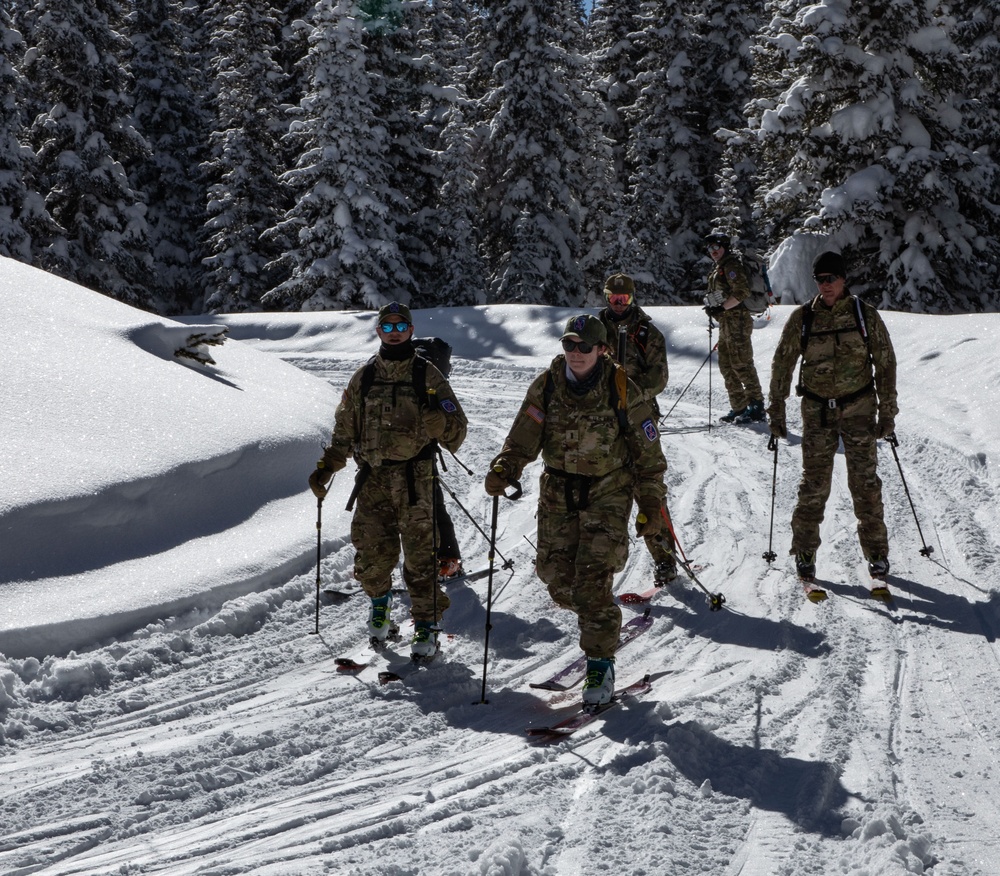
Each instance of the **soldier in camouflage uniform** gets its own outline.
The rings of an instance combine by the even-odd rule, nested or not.
[[[739,253],[731,251],[729,235],[714,232],[707,237],[709,255],[716,263],[708,277],[708,292],[705,298],[706,310],[719,324],[718,358],[720,371],[723,377],[731,406],[729,413],[722,417],[721,421],[741,423],[762,421],[765,417],[763,393],[754,362],[752,340],[753,318],[743,303],[751,294],[750,284]]]
[[[810,302],[794,310],[784,328],[773,359],[768,412],[772,434],[786,438],[785,404],[796,362],[802,359],[798,392],[801,396],[803,472],[792,522],[792,549],[800,576],[806,583],[815,579],[815,554],[820,544],[820,526],[830,491],[835,452],[842,441],[860,543],[873,578],[884,579],[889,570],[887,530],[884,523],[881,483],[877,473],[876,440],[892,436],[897,408],[895,354],[886,328],[877,311],[846,291],[846,265],[841,255],[825,251],[814,262],[814,274],[820,293]]]
[[[654,535],[665,526],[660,511],[665,491],[663,476],[666,466],[652,409],[635,385],[607,354],[607,334],[601,322],[592,315],[571,318],[561,339],[565,354],[556,356],[548,370],[533,380],[500,454],[493,461],[484,486],[490,495],[502,495],[507,485],[519,479],[525,466],[540,454],[545,465],[540,481],[536,570],[556,604],[577,613],[581,646],[588,658],[588,671],[583,694],[586,703],[606,703],[615,691],[613,658],[621,625],[621,613],[612,596],[613,574],[623,568],[628,555],[628,521],[634,492],[638,495],[637,534]]]
[[[382,342],[374,363],[370,388],[364,389],[366,366],[354,373],[336,410],[332,439],[309,482],[314,493],[322,499],[335,472],[341,470],[352,455],[360,467],[353,496],[358,501],[351,528],[352,542],[356,550],[354,575],[372,601],[368,629],[374,645],[384,641],[389,631],[392,573],[402,548],[404,561],[403,576],[410,598],[415,630],[411,651],[416,658],[429,657],[436,651],[438,622],[450,601],[439,587],[433,541],[433,455],[438,444],[457,452],[467,433],[467,419],[447,381],[433,364],[426,361],[424,378],[425,392],[422,399],[414,375],[413,322],[407,306],[393,302],[379,310],[376,331]]]
[[[605,282],[604,293],[607,305],[598,315],[607,333],[611,355],[625,367],[628,376],[659,418],[657,399],[669,380],[665,338],[649,317],[636,302],[634,281],[630,276],[620,273],[612,276]],[[668,525],[661,534],[646,537],[645,542],[654,563],[654,581],[657,586],[664,586],[675,579],[677,572],[672,531]],[[661,512],[669,519],[669,513],[665,501]]]

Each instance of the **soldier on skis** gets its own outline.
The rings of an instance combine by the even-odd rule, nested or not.
[[[625,367],[629,379],[633,381],[644,399],[651,405],[655,416],[659,419],[659,410],[656,399],[666,386],[669,378],[665,338],[649,317],[636,302],[634,279],[622,272],[609,277],[605,284],[604,295],[607,305],[598,315],[607,333],[611,355]],[[670,527],[665,527],[662,534],[646,537],[645,542],[654,563],[654,581],[657,586],[664,586],[674,580],[677,574],[674,539]],[[669,512],[664,501],[662,512],[669,520]]]
[[[777,437],[787,437],[785,404],[797,360],[802,360],[796,393],[802,397],[802,476],[792,520],[792,548],[799,576],[807,583],[815,578],[816,552],[820,545],[820,526],[830,491],[834,459],[839,443],[843,444],[850,491],[858,523],[857,534],[872,578],[884,580],[889,570],[887,529],[884,522],[881,481],[877,473],[877,440],[893,436],[897,406],[895,353],[887,330],[877,310],[848,292],[845,261],[839,253],[824,252],[814,261],[813,272],[819,293],[812,301],[795,309],[786,323],[773,358],[768,410],[770,430]]]
[[[432,363],[416,355],[412,340],[414,328],[410,310],[404,304],[392,303],[380,308],[375,329],[382,344],[376,357],[353,374],[337,408],[331,442],[308,482],[316,496],[325,497],[330,480],[353,455],[359,466],[352,501],[358,502],[351,524],[351,539],[356,550],[354,575],[372,601],[367,630],[374,644],[385,641],[390,629],[392,575],[402,548],[404,581],[409,594],[415,630],[410,650],[415,659],[431,658],[437,650],[438,624],[450,601],[438,584],[438,567],[433,545],[433,477],[434,455],[438,444],[457,452],[467,433],[467,418],[446,379]]]
[[[638,496],[637,534],[645,536],[662,532],[665,463],[653,410],[638,388],[607,353],[608,339],[603,323],[593,315],[581,315],[570,319],[560,340],[564,350],[531,385],[499,455],[492,462],[484,484],[487,493],[495,497],[520,478],[525,466],[540,454],[545,466],[540,481],[536,570],[556,604],[577,613],[581,647],[588,659],[583,698],[587,705],[606,704],[614,694],[614,657],[621,625],[621,613],[612,596],[613,574],[623,568],[628,554],[628,521],[634,494]]]
[[[729,234],[714,232],[706,237],[709,255],[715,263],[708,277],[708,291],[705,297],[706,312],[719,322],[718,361],[732,409],[720,420],[732,423],[758,422],[765,419],[763,393],[754,362],[752,341],[753,317],[743,303],[751,294],[750,283],[739,253],[732,250]]]

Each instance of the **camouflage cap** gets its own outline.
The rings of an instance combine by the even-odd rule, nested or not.
[[[601,345],[608,346],[607,332],[603,324],[596,316],[585,314],[569,318],[560,340],[569,337],[579,337],[583,342],[592,346]]]
[[[383,306],[378,312],[378,321],[380,322],[392,315],[397,315],[401,317],[406,321],[412,323],[412,318],[410,310],[406,305],[396,302],[392,302]]]
[[[635,287],[633,279],[629,276],[623,273],[617,273],[608,278],[604,287],[604,294],[607,296],[613,294],[627,294],[634,297],[635,291]]]

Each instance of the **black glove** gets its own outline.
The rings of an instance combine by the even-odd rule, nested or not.
[[[726,311],[723,305],[712,306],[707,305],[703,308],[710,318],[717,318]]]

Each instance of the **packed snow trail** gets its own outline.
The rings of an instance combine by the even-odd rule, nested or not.
[[[880,450],[892,549],[894,610],[866,599],[868,575],[857,542],[842,458],[838,458],[817,571],[831,597],[818,607],[804,599],[788,558],[788,522],[798,482],[797,421],[789,404],[790,441],[779,446],[774,563],[766,563],[773,463],[764,426],[700,429],[707,424],[707,385],[695,382],[667,423],[688,432],[665,434],[671,513],[682,544],[709,590],[726,595],[726,609],[711,613],[704,594],[682,576],[650,602],[653,627],[619,659],[618,678],[653,677],[652,689],[555,745],[533,745],[523,728],[568,715],[579,696],[529,688],[579,653],[572,616],[553,607],[532,570],[538,463],[524,474],[525,498],[501,504],[498,547],[515,567],[495,577],[486,705],[480,702],[487,581],[455,584],[440,658],[402,685],[381,686],[376,672],[407,662],[405,642],[353,677],[336,671],[333,658],[363,647],[365,605],[359,597],[322,605],[319,636],[313,634],[315,573],[228,602],[220,611],[165,618],[125,639],[41,664],[9,660],[0,687],[8,718],[0,768],[0,872],[15,874],[464,874],[509,872],[529,876],[608,873],[750,876],[877,876],[927,872],[950,876],[996,873],[997,753],[1000,597],[995,587],[1000,546],[995,475],[962,440],[953,445],[933,414],[900,418],[901,458],[934,554],[926,559],[890,453]],[[490,514],[481,479],[538,367],[457,359],[452,381],[474,427],[460,456],[474,476],[451,464],[445,478],[482,526]],[[324,507],[323,585],[350,586],[353,558],[343,509],[353,478],[340,474]],[[654,317],[674,326],[666,409],[703,357],[694,320],[666,308]],[[333,348],[300,364],[337,385],[357,366],[357,356]],[[651,560],[638,540],[615,590],[643,591],[652,581]],[[479,568],[488,549],[474,526],[452,507],[468,568]],[[754,335],[759,362],[767,362],[780,325]],[[394,616],[406,619],[405,596]]]

